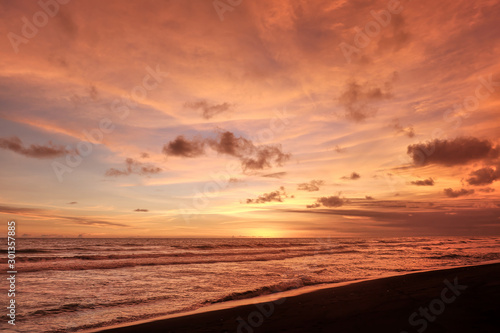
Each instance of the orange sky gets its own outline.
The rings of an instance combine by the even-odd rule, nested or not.
[[[2,42],[0,52],[0,144],[1,172],[0,213],[4,220],[18,220],[18,233],[27,237],[220,237],[241,236],[287,237],[453,235],[500,234],[500,114],[500,56],[499,1],[299,1],[65,1],[46,0],[44,7],[33,1],[0,2]]]

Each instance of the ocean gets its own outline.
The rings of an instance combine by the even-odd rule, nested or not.
[[[415,271],[475,264],[500,260],[500,237],[409,237],[403,238],[370,238],[364,239],[344,238],[300,239],[238,238],[222,239],[17,239],[16,326],[9,325],[4,319],[0,325],[0,330],[14,332],[71,332],[157,317],[196,309],[214,303],[257,296],[306,286],[349,281]],[[1,285],[2,307],[6,312],[8,286],[4,281]],[[3,240],[3,249],[8,248]],[[6,263],[5,254],[2,260]]]

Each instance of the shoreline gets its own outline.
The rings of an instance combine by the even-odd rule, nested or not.
[[[359,311],[365,302],[372,303],[378,301],[384,303],[383,293],[375,297],[369,295],[382,286],[393,296],[394,291],[392,285],[401,285],[401,281],[414,281],[406,289],[414,287],[423,283],[429,292],[427,303],[438,297],[441,290],[436,290],[434,294],[430,290],[444,286],[443,281],[437,281],[441,276],[445,279],[451,275],[462,275],[467,279],[483,280],[482,283],[496,283],[493,289],[500,297],[500,261],[494,261],[472,265],[390,274],[373,278],[308,286],[281,292],[244,299],[211,304],[191,311],[176,313],[164,316],[96,328],[81,330],[86,333],[105,332],[127,333],[132,332],[271,332],[279,331],[302,332],[302,330],[283,318],[301,311],[299,323],[314,322],[316,317],[314,308],[324,309],[330,307],[337,308],[336,299],[327,300],[336,294],[343,294],[347,291],[355,291],[344,296],[344,300],[350,303],[348,308],[358,316],[370,315]],[[406,318],[398,318],[399,331],[405,331],[412,332],[408,317],[420,307],[414,305],[414,310],[408,313]],[[324,322],[324,327],[318,326],[315,331],[328,331],[337,327],[343,327],[343,331],[349,331],[349,324],[337,324]],[[396,303],[412,301],[412,296],[408,294],[411,290],[401,290],[402,297],[393,299]],[[326,315],[320,322],[335,318],[334,322],[342,318],[342,313]],[[352,299],[352,294],[357,294],[361,290],[369,293],[360,299]],[[416,316],[413,322],[420,318],[420,326],[414,326],[422,328],[424,318]],[[306,309],[300,306],[306,299],[310,306]],[[489,273],[486,280],[479,272]],[[500,310],[500,300],[494,310]],[[424,284],[429,280],[434,281],[429,285]],[[383,325],[386,329],[390,320]],[[340,309],[345,312],[345,304]],[[402,311],[399,307],[393,311]],[[293,322],[300,316],[295,316]],[[373,327],[366,327],[372,331]]]

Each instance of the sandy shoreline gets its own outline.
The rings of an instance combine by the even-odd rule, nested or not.
[[[333,286],[305,289],[269,295],[252,299],[218,304],[188,313],[94,330],[87,332],[113,332],[118,333],[143,332],[352,332],[499,332],[500,324],[500,263],[480,265],[413,273],[364,281],[344,283]]]

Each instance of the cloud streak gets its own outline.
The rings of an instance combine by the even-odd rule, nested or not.
[[[26,147],[18,137],[14,136],[9,138],[0,138],[0,148],[8,150],[28,157],[41,159],[48,158],[54,158],[66,155],[71,152],[64,147],[53,145],[50,141],[48,145],[40,145],[32,144]]]
[[[352,175],[346,176],[341,177],[341,179],[348,180],[356,180],[362,177],[358,174],[359,173],[353,172],[350,174]]]
[[[206,119],[210,119],[216,115],[225,112],[229,111],[234,106],[226,102],[219,104],[210,104],[205,100],[194,102],[189,102],[185,103],[185,107],[197,110],[202,109],[202,117]]]
[[[475,191],[473,189],[469,190],[465,189],[458,190],[454,190],[450,188],[446,188],[448,189],[444,189],[444,193],[449,197],[451,198],[455,198],[463,196],[466,196],[474,194]]]
[[[248,204],[260,204],[270,202],[283,202],[284,199],[289,197],[285,191],[285,189],[282,185],[278,190],[269,193],[265,193],[259,196],[258,198],[254,199],[247,199],[246,202]]]
[[[111,168],[106,171],[105,175],[109,177],[126,176],[131,174],[146,175],[153,175],[162,172],[162,169],[154,166],[150,164],[146,164],[138,161],[128,157],[125,161],[125,168],[121,169]]]
[[[308,183],[302,183],[298,184],[297,190],[312,192],[315,191],[319,191],[320,187],[321,186],[325,184],[325,181],[323,180],[312,180]]]

